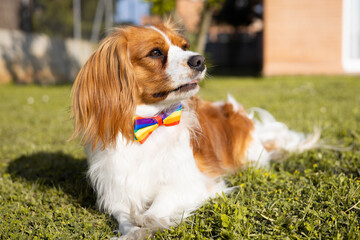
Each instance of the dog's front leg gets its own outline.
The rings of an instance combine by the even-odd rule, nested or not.
[[[119,212],[115,214],[114,215],[114,216],[117,220],[119,224],[119,229],[121,234],[121,238],[112,238],[112,240],[118,239],[123,240],[133,240],[144,239],[152,233],[149,229],[137,226],[132,219],[132,218],[129,213],[125,212]]]
[[[198,208],[206,200],[211,197],[213,197],[225,190],[225,186],[223,181],[209,181],[202,178],[195,179],[188,179],[185,181],[179,181],[178,183],[162,187],[147,211],[140,215],[136,216],[135,220],[137,225],[147,228],[154,232],[180,223],[182,219],[188,217],[190,213]]]

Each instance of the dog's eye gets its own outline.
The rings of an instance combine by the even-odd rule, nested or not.
[[[162,51],[159,49],[154,49],[150,52],[149,56],[152,57],[156,57],[154,58],[160,57],[164,56],[163,55]]]
[[[187,44],[183,44],[182,46],[182,50],[187,51],[189,48],[189,44],[185,43]]]

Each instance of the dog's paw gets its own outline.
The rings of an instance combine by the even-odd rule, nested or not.
[[[149,229],[145,228],[141,228],[135,227],[125,235],[123,235],[119,237],[114,237],[110,239],[112,240],[139,240],[146,239],[152,235],[152,233]]]
[[[154,232],[158,231],[160,229],[168,228],[170,223],[166,219],[160,218],[150,215],[140,215],[135,218],[135,223],[139,226],[145,228],[150,229]]]

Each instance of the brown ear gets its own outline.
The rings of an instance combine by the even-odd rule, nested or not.
[[[93,53],[78,75],[73,86],[72,95],[72,115],[75,120],[75,130],[73,137],[80,135],[84,144],[92,144],[93,150],[98,143],[104,148],[109,144],[114,144],[119,132],[121,132],[122,137],[129,141],[133,141],[133,126],[132,121],[135,110],[135,93],[136,89],[134,76],[128,54],[127,50],[126,29],[119,29],[114,33],[107,37],[100,45],[97,51]]]

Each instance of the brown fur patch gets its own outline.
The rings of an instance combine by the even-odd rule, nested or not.
[[[167,95],[160,97],[154,97],[153,94],[160,92],[167,92],[173,90],[174,87],[165,72],[169,47],[170,47],[162,35],[158,32],[149,28],[142,28],[132,27],[127,30],[128,37],[128,47],[131,60],[136,78],[136,82],[138,86],[138,100],[137,104],[150,104],[158,102],[165,99]],[[152,58],[148,56],[154,48],[160,50],[163,54],[163,56],[159,58]]]
[[[251,136],[251,132],[254,128],[253,122],[245,115],[238,112],[234,111],[232,104],[228,103],[218,106],[206,101],[201,100],[198,98],[192,98],[190,102],[190,106],[195,109],[198,117],[201,128],[199,131],[195,131],[191,139],[194,155],[197,161],[197,165],[201,172],[213,177],[225,174],[225,173],[235,171],[244,164],[245,151],[252,139]]]
[[[83,141],[87,144],[92,144],[93,149],[100,142],[104,149],[107,144],[114,143],[120,130],[124,138],[131,141],[133,138],[133,131],[132,120],[135,109],[136,90],[135,79],[133,72],[133,67],[127,59],[127,43],[125,34],[123,29],[120,29],[104,40],[100,45],[97,51],[95,51],[81,70],[78,75],[73,86],[72,93],[73,102],[72,111],[72,115],[75,120],[75,131],[73,136],[81,135]]]

